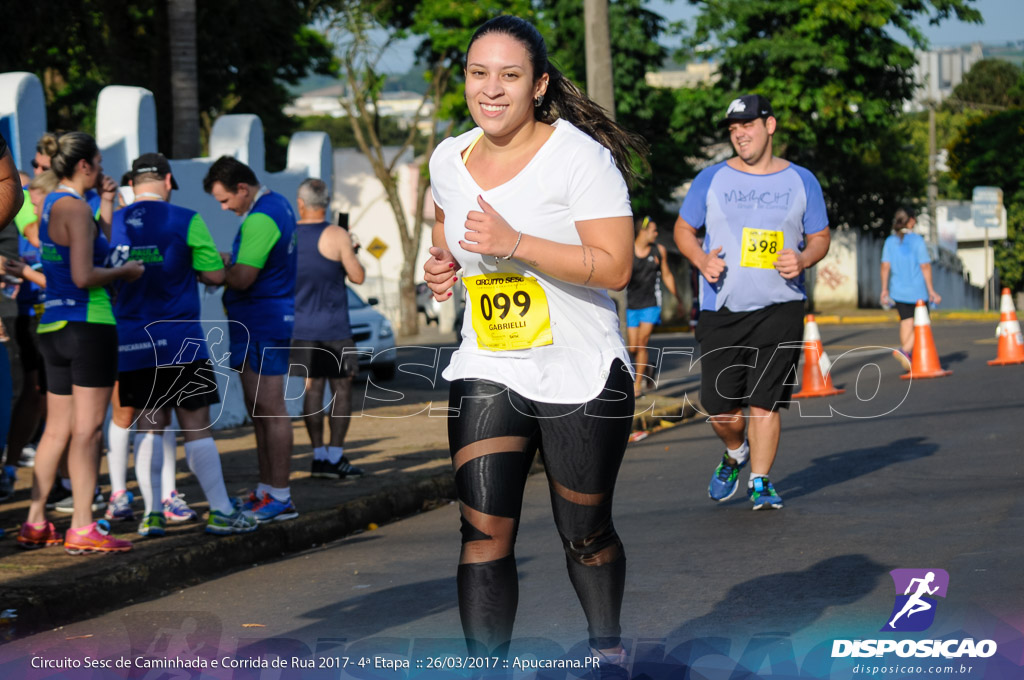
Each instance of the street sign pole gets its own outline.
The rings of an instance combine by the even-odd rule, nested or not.
[[[387,244],[377,237],[374,237],[370,244],[365,248],[378,260],[378,276],[380,292],[380,300],[382,307],[387,308],[384,292],[383,269],[382,257],[384,253],[388,248]]]

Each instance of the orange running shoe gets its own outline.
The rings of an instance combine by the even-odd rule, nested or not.
[[[64,545],[67,554],[76,555],[91,552],[126,552],[132,550],[133,546],[130,541],[114,538],[109,535],[111,525],[105,520],[99,520],[91,525],[77,529],[70,529],[66,534]]]
[[[20,547],[26,549],[34,549],[46,547],[52,545],[58,545],[63,542],[63,538],[56,530],[53,524],[49,522],[44,522],[36,524],[31,524],[27,522],[21,526],[17,540]]]

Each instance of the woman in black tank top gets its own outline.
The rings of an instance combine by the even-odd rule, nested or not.
[[[635,239],[632,277],[626,291],[627,305],[627,347],[634,360],[636,375],[634,393],[636,397],[642,396],[646,375],[653,373],[653,366],[648,365],[648,343],[655,324],[660,323],[661,311],[661,286],[662,280],[673,296],[677,295],[674,278],[667,266],[665,248],[655,242],[658,234],[656,224],[647,217],[635,221],[634,226]]]

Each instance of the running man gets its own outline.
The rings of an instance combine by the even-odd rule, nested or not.
[[[290,495],[289,479],[293,434],[284,399],[284,380],[289,368],[289,354],[295,315],[295,289],[297,265],[295,217],[287,198],[261,185],[251,168],[232,157],[222,156],[211,167],[204,179],[204,189],[220,203],[223,210],[230,210],[243,219],[230,254],[221,254],[227,267],[225,291],[223,301],[228,319],[237,322],[230,325],[231,368],[240,371],[244,397],[254,423],[259,465],[259,484],[245,503],[246,509],[253,509],[259,522],[288,520],[298,516]]]
[[[701,352],[701,403],[715,431],[726,447],[722,462],[716,469],[707,490],[713,501],[725,501],[735,493],[740,469],[751,462],[748,492],[754,510],[782,507],[783,503],[768,477],[777,453],[781,430],[779,408],[788,406],[793,387],[784,383],[796,366],[801,345],[805,295],[803,271],[820,261],[828,251],[830,236],[824,200],[819,183],[808,170],[772,155],[772,141],[777,125],[770,102],[762,95],[748,94],[732,101],[720,126],[727,128],[736,156],[700,171],[685,198],[673,234],[680,251],[702,273],[700,322],[695,333]],[[696,234],[701,225],[707,228],[703,246],[699,245]]]
[[[143,261],[147,268],[140,280],[121,286],[113,309],[118,320],[119,362],[119,393],[121,405],[140,411],[135,440],[136,477],[146,505],[139,535],[153,537],[165,535],[165,506],[178,492],[163,488],[164,436],[164,429],[169,426],[173,407],[184,435],[187,464],[199,481],[211,508],[205,531],[216,534],[246,533],[258,527],[253,513],[235,509],[225,488],[219,454],[210,432],[209,406],[219,402],[200,319],[201,311],[198,284],[221,285],[226,281],[223,263],[205,223],[197,212],[168,203],[172,189],[178,189],[166,157],[158,153],[147,153],[134,160],[131,176],[136,202],[114,214],[111,246],[118,259]],[[212,384],[214,389],[194,390],[173,400],[164,399],[167,393],[193,383]]]
[[[358,356],[350,325],[346,276],[357,285],[365,280],[365,272],[355,253],[350,235],[344,228],[326,222],[326,212],[330,202],[328,187],[321,179],[310,178],[302,182],[298,191],[298,267],[295,304],[295,325],[293,335],[292,364],[305,368],[304,420],[313,448],[312,477],[335,479],[362,475],[363,471],[344,457],[344,441],[351,421],[352,381],[358,373]],[[326,382],[330,383],[332,394],[329,446],[324,446],[324,391]]]
[[[909,595],[915,584],[918,584],[916,592],[910,596],[904,606],[888,624],[889,628],[893,628],[896,621],[904,615],[908,618],[914,614],[932,609],[932,604],[922,599],[924,595],[932,595],[939,590],[938,584],[933,588],[927,587],[934,581],[935,576],[934,572],[929,571],[924,578],[917,578],[911,579],[903,595]]]

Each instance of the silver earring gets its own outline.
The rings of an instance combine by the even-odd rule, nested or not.
[[[541,107],[544,98],[543,95],[539,95],[535,98],[534,102],[535,108],[537,108]]]

